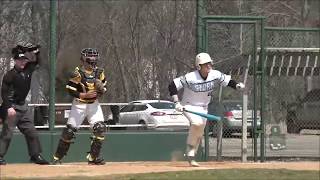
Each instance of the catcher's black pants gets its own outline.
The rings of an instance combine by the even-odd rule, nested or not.
[[[16,126],[20,131],[20,132],[24,134],[27,143],[29,155],[33,156],[37,155],[41,153],[41,147],[38,135],[36,129],[35,130],[33,119],[30,118],[31,114],[30,108],[27,108],[25,105],[20,107],[16,108],[16,115],[14,118],[10,118],[10,120],[6,115],[5,121],[4,119],[2,131],[0,137],[0,156],[3,157],[6,153],[9,147],[15,128]]]

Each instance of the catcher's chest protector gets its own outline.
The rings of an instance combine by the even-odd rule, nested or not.
[[[85,86],[87,91],[91,91],[95,90],[95,82],[97,78],[98,80],[102,71],[100,71],[97,69],[91,72],[91,73],[84,71],[80,69],[79,72],[81,76],[81,83]]]

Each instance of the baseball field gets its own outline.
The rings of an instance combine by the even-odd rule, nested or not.
[[[4,166],[0,166],[0,179],[3,180],[26,179],[60,179],[67,180],[72,179],[85,180],[129,180],[170,179],[182,180],[186,179],[195,180],[202,180],[235,179],[246,180],[250,179],[269,180],[300,180],[304,179],[313,180],[320,180],[320,161],[300,162],[275,162],[255,163],[253,162],[243,163],[235,161],[217,162],[202,162],[200,167],[189,167],[186,162],[178,161],[180,162],[109,162],[105,165],[101,166],[96,166],[88,165],[85,163],[67,163],[60,165],[49,165],[21,164],[9,164]]]

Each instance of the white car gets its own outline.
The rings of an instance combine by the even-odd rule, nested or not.
[[[242,131],[242,102],[238,100],[226,100],[222,102],[223,106],[223,112],[224,116],[223,121],[223,136],[225,137],[229,137],[234,133],[241,133]],[[253,127],[254,111],[249,107],[247,111],[247,130],[251,138],[253,135]],[[218,127],[216,121],[210,121],[209,124],[209,132],[212,132],[212,135],[215,136],[217,135]],[[218,111],[215,105],[217,104],[211,103],[213,104],[209,104],[209,108],[208,109],[209,113],[211,113],[217,115]],[[261,118],[260,117],[260,112],[258,109],[257,116],[257,127],[260,127]]]
[[[184,116],[182,112],[175,111],[175,104],[172,102],[164,100],[138,100],[130,102],[128,105],[121,107],[119,115],[119,120],[118,125],[138,125],[139,129],[155,129],[159,130],[162,129],[181,130],[188,129],[190,125],[189,120]],[[107,123],[113,119],[112,113],[107,118]]]

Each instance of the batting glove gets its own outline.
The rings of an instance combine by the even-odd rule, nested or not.
[[[239,90],[246,88],[245,87],[245,85],[244,84],[240,82],[241,83],[236,84],[236,88]]]
[[[180,102],[175,102],[175,107],[176,111],[182,112],[184,110],[184,106],[182,106]]]

